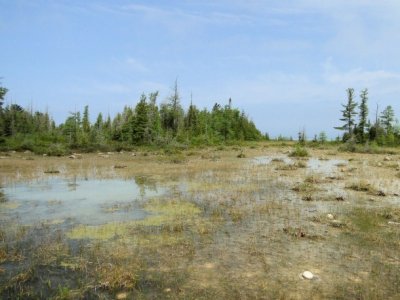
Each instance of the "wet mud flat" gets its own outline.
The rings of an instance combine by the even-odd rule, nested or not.
[[[351,154],[337,152],[334,148],[310,150],[310,157],[302,158],[289,157],[290,147],[270,147],[258,144],[252,147],[239,149],[232,147],[189,150],[171,154],[158,152],[85,154],[71,158],[40,157],[29,154],[11,153],[0,160],[1,173],[0,214],[0,296],[5,299],[158,299],[163,298],[194,299],[396,299],[400,293],[400,179],[399,154],[383,155]]]

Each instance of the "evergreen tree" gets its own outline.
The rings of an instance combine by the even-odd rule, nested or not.
[[[185,128],[188,132],[190,136],[196,135],[198,132],[197,133],[198,127],[198,116],[199,112],[196,106],[191,103],[189,107],[188,111],[185,117]]]
[[[148,121],[146,135],[146,139],[147,143],[151,143],[155,141],[154,140],[158,139],[161,133],[161,125],[160,116],[157,104],[156,103],[158,95],[158,90],[157,92],[151,93],[150,93],[148,98],[149,98],[148,108],[147,113],[148,111]]]
[[[83,131],[85,134],[89,134],[90,132],[90,127],[89,112],[89,108],[87,104],[84,108],[84,110],[82,122],[82,127]]]
[[[173,137],[176,137],[181,126],[182,121],[184,113],[180,103],[180,98],[177,81],[175,83],[173,90],[173,94],[168,98],[168,102],[163,104],[160,111],[161,119],[162,124],[165,130],[172,132]]]
[[[393,109],[390,105],[385,108],[380,117],[381,123],[387,135],[388,134],[393,132],[393,126],[395,118],[394,110]]]
[[[145,138],[148,131],[148,109],[146,101],[146,97],[143,93],[138,104],[136,105],[135,110],[135,115],[133,119],[132,117],[132,141],[135,143],[141,144],[145,143]]]
[[[367,119],[368,115],[368,108],[367,104],[368,98],[368,89],[363,89],[365,90],[362,90],[360,95],[361,101],[359,107],[359,114],[358,135],[358,140],[362,143],[366,142],[365,141],[366,132],[368,131],[368,123]]]
[[[1,86],[0,87],[0,112],[2,111],[2,107],[4,103],[4,98],[8,91],[9,90]]]
[[[348,89],[347,90],[348,100],[346,105],[341,105],[345,108],[340,112],[342,112],[343,118],[339,119],[344,122],[346,123],[344,125],[339,127],[335,127],[335,129],[342,130],[346,131],[346,132],[343,137],[343,140],[347,140],[351,138],[353,135],[353,133],[355,125],[355,120],[354,118],[357,113],[356,114],[355,108],[357,107],[357,103],[354,100],[354,89],[350,88]]]

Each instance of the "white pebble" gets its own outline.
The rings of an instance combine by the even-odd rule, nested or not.
[[[335,219],[333,218],[335,217],[331,214],[327,214],[327,218],[331,220]]]
[[[315,277],[314,276],[310,271],[305,271],[302,273],[302,277],[305,279],[311,280]]]

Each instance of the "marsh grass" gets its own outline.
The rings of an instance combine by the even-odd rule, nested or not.
[[[296,145],[294,149],[290,152],[289,156],[292,157],[308,157],[309,155],[309,154],[307,150],[304,146],[298,145]]]
[[[92,209],[98,213],[124,212],[129,215],[137,206],[146,211],[147,217],[141,220],[120,221],[95,225],[78,224],[71,219],[53,223],[44,221],[27,225],[19,224],[24,220],[11,218],[19,209],[0,208],[3,218],[0,224],[0,294],[2,298],[23,299],[41,298],[60,299],[273,299],[395,299],[399,294],[399,227],[392,222],[400,222],[400,212],[390,197],[380,198],[379,202],[369,202],[361,192],[374,194],[382,187],[389,191],[396,191],[398,185],[392,168],[377,168],[368,162],[384,159],[366,154],[333,153],[346,160],[352,159],[349,168],[357,168],[350,174],[334,169],[333,173],[328,175],[310,174],[309,169],[299,167],[289,172],[276,172],[275,168],[283,161],[260,165],[250,164],[251,157],[264,156],[277,157],[288,149],[267,144],[269,146],[209,148],[190,150],[168,150],[164,153],[132,156],[128,153],[113,153],[107,158],[85,153],[80,161],[59,157],[36,157],[33,161],[20,159],[14,153],[2,161],[2,185],[21,180],[37,180],[49,166],[62,170],[62,176],[88,178],[120,178],[134,180],[140,186],[150,187],[164,186],[166,193],[153,199],[139,199],[127,204],[110,197],[110,202]],[[307,282],[298,276],[307,269],[318,276],[318,280]],[[333,150],[312,149],[317,157],[331,156]],[[249,160],[236,159],[236,155],[242,148]],[[171,158],[176,155],[184,157],[185,163],[175,163]],[[335,201],[336,195],[345,195],[346,201]],[[62,209],[62,205],[47,204],[50,209]],[[312,201],[301,201],[302,197],[311,196]],[[123,165],[128,167],[115,170],[114,165]],[[328,212],[333,214],[333,220],[326,217]]]

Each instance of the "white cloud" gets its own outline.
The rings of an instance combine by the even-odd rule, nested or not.
[[[143,72],[148,72],[149,70],[144,63],[132,57],[128,57],[125,61],[126,64],[129,68],[130,69],[134,71]]]

